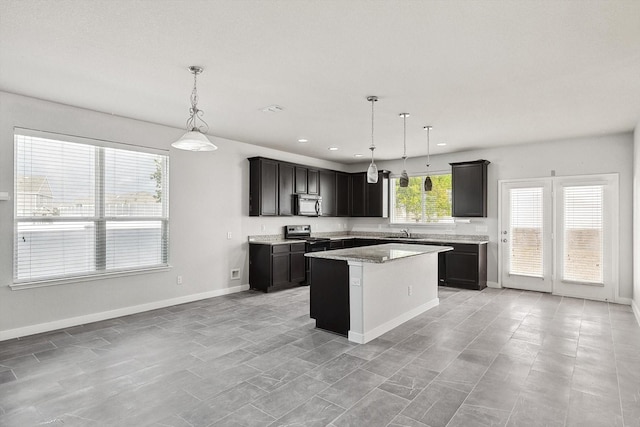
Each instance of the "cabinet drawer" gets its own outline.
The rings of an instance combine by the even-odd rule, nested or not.
[[[290,251],[290,245],[288,244],[280,244],[276,245],[273,245],[272,248],[272,253],[286,253]]]
[[[290,251],[293,252],[304,252],[305,250],[305,243],[294,243],[290,245]]]
[[[446,246],[450,246],[454,248],[453,252],[460,252],[478,254],[479,250],[479,245],[475,244],[446,244]]]

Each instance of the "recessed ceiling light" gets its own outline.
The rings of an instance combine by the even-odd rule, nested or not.
[[[354,157],[358,158],[363,157],[363,154],[354,154]]]
[[[283,111],[283,107],[279,106],[274,104],[263,108],[260,110],[267,113],[272,113],[279,112]]]
[[[440,142],[442,143],[438,143],[435,145],[440,146],[445,146],[448,144],[445,142]]]
[[[298,142],[301,143],[307,143],[308,141],[308,139],[300,138],[302,139],[298,139]]]
[[[338,147],[329,147],[328,150],[331,151],[337,151],[338,149]]]

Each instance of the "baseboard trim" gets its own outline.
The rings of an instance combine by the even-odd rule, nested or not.
[[[107,311],[74,317],[7,330],[0,331],[0,341],[23,337],[27,336],[71,327],[143,312],[167,307],[196,301],[230,294],[244,291],[249,289],[249,284],[236,286],[197,294],[188,295],[170,299],[164,300]]]
[[[634,299],[633,301],[632,299],[631,306],[637,322],[640,327],[640,308]]]
[[[492,288],[501,289],[502,287],[500,283],[491,281],[486,281],[487,287]]]
[[[611,302],[624,305],[631,305],[632,303],[632,299],[630,298],[622,297],[618,297],[614,299],[616,300]]]
[[[363,333],[359,333],[350,331],[348,333],[348,340],[360,344],[364,344],[382,335],[414,317],[423,313],[439,305],[439,298],[434,298],[426,303],[395,318],[390,320],[371,330]]]

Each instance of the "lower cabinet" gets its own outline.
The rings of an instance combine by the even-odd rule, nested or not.
[[[423,242],[417,244],[448,246],[455,248],[451,251],[445,252],[439,254],[438,263],[438,279],[439,285],[464,288],[468,289],[479,290],[486,288],[487,276],[487,244],[458,244],[438,242]],[[368,246],[387,243],[418,243],[391,239],[369,239],[355,238],[352,247]],[[332,246],[331,249],[338,249]]]
[[[440,270],[444,269],[444,274],[439,270],[439,283],[447,286],[460,287],[468,289],[480,290],[486,288],[487,276],[487,244],[452,244],[453,251],[445,252],[440,254],[439,265]]]
[[[265,292],[297,286],[305,282],[305,243],[293,243],[291,244],[279,244],[275,245],[261,244],[250,244],[249,263],[249,278],[250,288],[260,290]]]

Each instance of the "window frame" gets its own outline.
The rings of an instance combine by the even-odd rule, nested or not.
[[[394,174],[390,176],[389,191],[389,199],[390,209],[389,222],[391,226],[411,227],[440,228],[451,229],[455,228],[455,218],[450,216],[435,222],[397,222],[395,213],[396,209],[396,181],[400,179],[400,174]],[[426,176],[452,175],[452,171],[441,170],[441,171],[420,172],[409,174],[409,178],[416,177],[422,177],[423,183]],[[421,196],[425,193],[423,186],[421,189]]]
[[[13,190],[14,194],[12,280],[9,286],[14,290],[98,280],[109,278],[150,273],[170,270],[169,249],[170,245],[169,232],[170,225],[169,204],[169,170],[170,160],[169,151],[151,147],[76,136],[53,132],[48,132],[18,127],[14,127],[13,180]],[[17,190],[18,166],[19,161],[17,147],[20,136],[47,139],[68,143],[80,144],[94,148],[94,180],[92,190],[95,194],[95,207],[93,216],[18,216],[19,211]],[[93,223],[95,231],[93,244],[94,270],[85,272],[18,279],[18,255],[19,223],[44,223],[54,224]],[[111,149],[162,156],[163,188],[162,186],[161,216],[107,216],[105,210],[107,195],[107,190],[104,184],[105,174],[105,151]],[[161,262],[157,264],[106,269],[108,255],[106,249],[109,222],[152,222],[160,222],[160,252]]]

